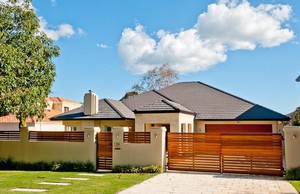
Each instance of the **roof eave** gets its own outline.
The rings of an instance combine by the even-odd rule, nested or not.
[[[135,118],[70,118],[62,119],[56,118],[54,119],[50,119],[53,121],[72,121],[77,120],[75,121],[86,120],[135,120]]]

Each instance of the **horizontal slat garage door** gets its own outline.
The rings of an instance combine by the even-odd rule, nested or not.
[[[270,124],[207,124],[205,125],[206,133],[272,133],[272,125]]]

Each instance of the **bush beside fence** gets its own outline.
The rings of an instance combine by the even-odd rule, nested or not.
[[[31,163],[13,161],[12,159],[8,158],[9,159],[4,159],[0,158],[0,170],[15,170],[36,171],[58,171],[62,172],[64,171],[89,172],[93,172],[95,168],[92,162],[65,162],[61,161],[45,162],[43,161]]]

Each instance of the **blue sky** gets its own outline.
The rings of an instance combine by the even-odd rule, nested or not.
[[[299,38],[300,30],[300,3],[294,0],[270,0],[250,1],[224,0],[219,1],[197,0],[168,0],[160,1],[156,0],[148,1],[126,0],[99,1],[95,0],[85,1],[57,0],[34,0],[32,4],[41,20],[42,29],[50,36],[61,49],[60,57],[54,59],[57,69],[57,74],[51,96],[60,96],[73,100],[82,102],[84,93],[90,89],[98,94],[100,98],[120,99],[140,77],[142,73],[158,64],[168,63],[180,73],[180,81],[200,81],[248,100],[285,114],[290,112],[300,105],[300,83],[294,81],[300,73],[300,42]]]

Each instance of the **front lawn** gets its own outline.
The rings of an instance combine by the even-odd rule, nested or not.
[[[41,171],[37,172],[27,171],[0,171],[0,194],[9,193],[24,193],[22,192],[15,192],[10,190],[17,188],[29,188],[50,189],[46,193],[78,193],[82,194],[84,193],[88,194],[99,193],[112,194],[134,185],[154,176],[156,174],[125,174],[103,173],[102,172],[103,176],[83,176],[78,172],[55,172]],[[44,185],[38,184],[41,182],[67,182],[72,184],[67,186],[48,185]],[[90,179],[85,181],[71,180],[62,180],[63,177],[80,178],[88,178]]]
[[[297,191],[299,194],[300,192],[300,181],[290,181],[290,182],[294,187]]]

